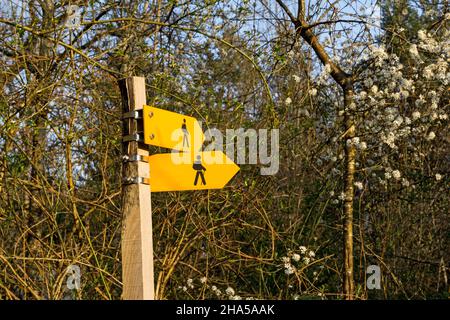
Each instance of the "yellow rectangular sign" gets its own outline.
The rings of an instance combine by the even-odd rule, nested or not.
[[[144,141],[147,144],[180,151],[197,153],[201,150],[204,137],[202,129],[198,121],[192,117],[161,109],[145,105],[143,109]]]
[[[177,191],[190,190],[221,189],[233,178],[235,174],[239,171],[239,167],[221,151],[204,151],[196,154],[194,162],[188,154],[182,153],[170,153],[153,155],[149,157],[150,177],[150,186],[151,192]]]

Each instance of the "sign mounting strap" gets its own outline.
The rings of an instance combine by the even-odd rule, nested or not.
[[[122,158],[124,162],[143,162],[147,163],[149,162],[148,158],[149,158],[148,156],[133,154],[135,155],[124,155]]]
[[[123,114],[122,118],[123,120],[128,119],[142,119],[143,110],[142,112],[142,110],[132,110],[134,111],[130,111]]]
[[[150,180],[149,178],[139,177],[124,177],[122,183],[126,185],[133,184],[141,184],[150,185]]]
[[[144,141],[143,137],[140,136],[139,133],[135,133],[130,135],[125,135],[122,140],[124,142],[134,142],[132,141],[142,142]]]

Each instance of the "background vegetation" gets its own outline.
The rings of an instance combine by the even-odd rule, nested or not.
[[[121,299],[120,235],[122,226],[120,202],[121,182],[121,102],[117,79],[133,75],[146,76],[147,102],[162,108],[191,115],[224,132],[226,128],[280,128],[280,170],[275,176],[260,176],[260,165],[245,165],[225,190],[152,194],[157,295],[159,299],[250,298],[287,299],[338,299],[342,297],[343,249],[345,138],[342,92],[309,44],[278,1],[166,1],[162,0],[140,1],[104,0],[100,1],[0,0],[0,299]],[[449,14],[447,1],[349,1],[331,2],[317,1],[283,3],[294,13],[304,17],[332,60],[354,76],[357,108],[353,113],[357,130],[355,183],[353,198],[355,299],[425,299],[449,297],[449,191],[448,108]],[[379,264],[382,276],[382,290],[366,289],[366,267]],[[66,289],[67,267],[73,264],[81,266],[81,290]],[[81,26],[67,27],[67,5],[77,5],[81,10]],[[388,92],[390,77],[377,77],[388,68],[402,73]],[[399,133],[409,117],[414,120],[407,134]],[[400,102],[394,96],[398,88],[404,88]],[[420,58],[411,53],[412,43],[418,47]],[[395,148],[390,146],[389,131],[395,136]],[[399,115],[403,120],[394,130],[392,125]],[[388,107],[396,108],[391,120]],[[166,151],[150,148],[151,153]]]

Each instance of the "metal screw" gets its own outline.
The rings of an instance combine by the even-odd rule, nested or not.
[[[150,119],[152,116],[153,118],[153,114],[154,115],[152,111],[150,111],[149,114]]]
[[[152,132],[152,134],[150,134],[150,138],[152,141],[155,137],[155,136]]]

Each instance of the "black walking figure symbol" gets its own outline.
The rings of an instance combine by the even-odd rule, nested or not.
[[[196,160],[193,165],[193,169],[196,170],[196,174],[194,184],[195,187],[197,184],[199,176],[200,177],[203,185],[206,185],[206,183],[204,175],[204,171],[206,171],[206,169],[202,164],[200,155],[198,155]]]
[[[189,148],[189,137],[188,139],[189,133],[187,129],[186,123],[186,119],[183,119],[183,123],[181,129],[182,127],[183,135],[183,147],[185,147],[185,144],[187,148]]]

